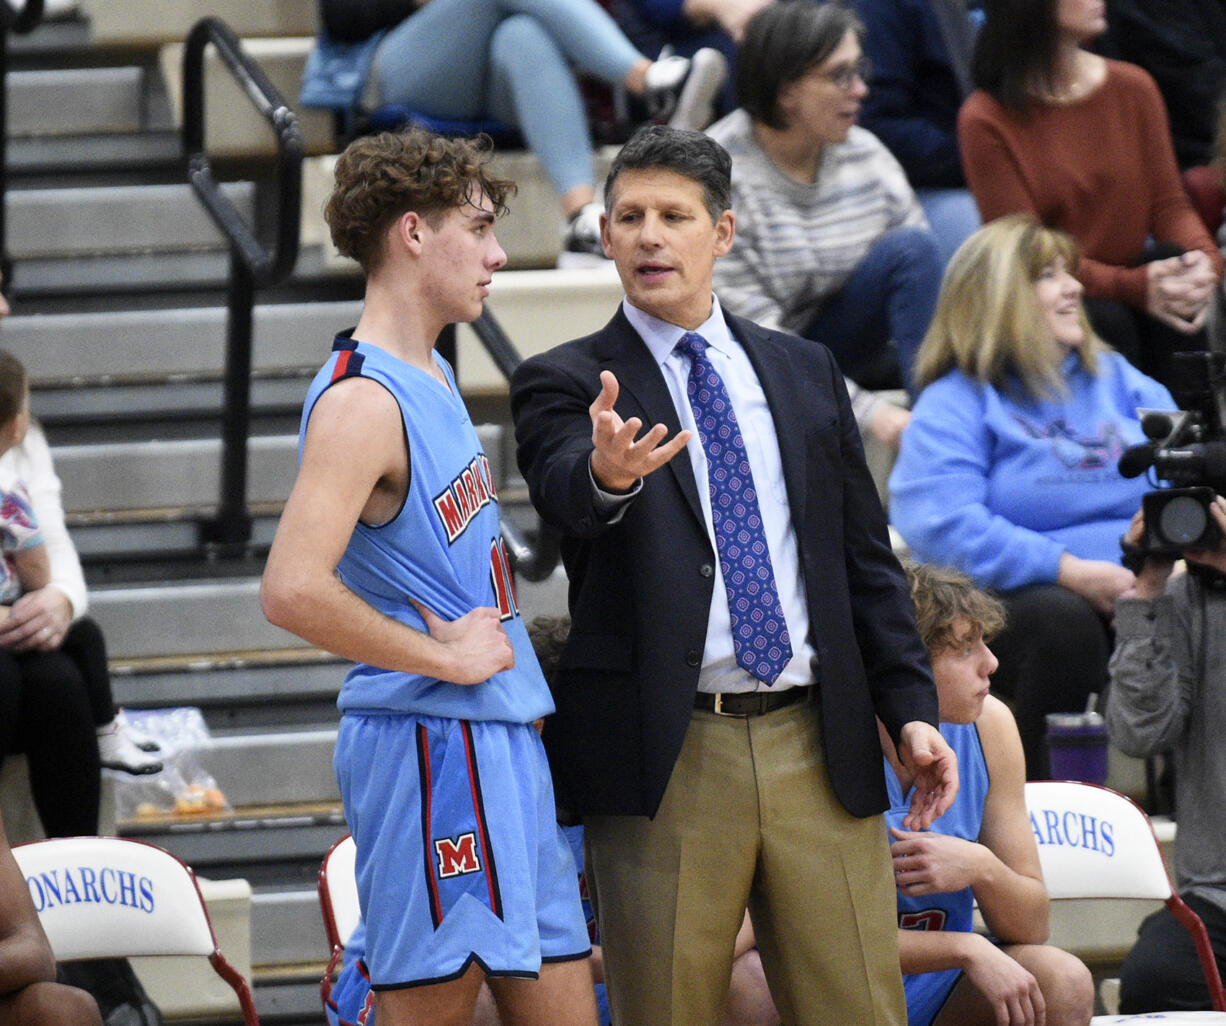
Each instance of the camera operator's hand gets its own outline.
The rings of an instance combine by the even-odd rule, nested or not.
[[[1136,586],[1127,596],[1145,599],[1153,599],[1162,595],[1165,589],[1165,584],[1173,569],[1175,560],[1165,556],[1147,554],[1144,559],[1141,570],[1136,576]],[[1143,510],[1139,509],[1135,514],[1123,539],[1124,545],[1139,550],[1143,548],[1145,529]]]
[[[1135,586],[1136,580],[1132,572],[1118,564],[1105,561],[1080,559],[1065,551],[1060,558],[1058,572],[1058,583],[1086,599],[1100,613],[1108,616],[1113,615],[1116,599]]]
[[[1190,562],[1195,562],[1212,568],[1226,575],[1226,500],[1220,495],[1216,495],[1210,507],[1210,512],[1216,522],[1222,537],[1214,549],[1203,549],[1189,550],[1184,553],[1185,558]]]

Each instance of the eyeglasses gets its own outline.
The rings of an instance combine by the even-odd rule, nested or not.
[[[817,75],[844,91],[850,91],[854,86],[857,80],[867,84],[872,73],[872,65],[870,60],[864,56],[853,63],[843,64],[824,72],[817,72]]]

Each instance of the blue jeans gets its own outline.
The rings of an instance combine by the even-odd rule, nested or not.
[[[592,152],[585,109],[572,66],[609,84],[619,84],[641,56],[595,0],[431,0],[389,32],[376,51],[373,71],[380,103],[401,103],[435,118],[458,120],[492,118],[519,128],[529,148],[536,154],[559,193],[593,183]]]
[[[845,374],[866,388],[907,387],[914,397],[910,379],[913,362],[934,311],[943,270],[937,240],[927,228],[899,227],[876,239],[841,290],[826,300],[802,334],[828,346]],[[890,352],[891,339],[897,352]]]
[[[977,205],[968,189],[917,189],[916,196],[924,211],[939,246],[942,267],[946,266],[953,254],[965,239],[982,224]]]

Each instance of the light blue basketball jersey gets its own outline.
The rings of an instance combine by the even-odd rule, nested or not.
[[[977,727],[973,724],[943,723],[939,725],[940,732],[957,755],[960,786],[953,805],[930,826],[932,832],[974,841],[978,839],[990,781]],[[973,930],[973,895],[970,887],[956,892],[910,897],[897,892],[898,919],[900,928],[968,932]],[[960,975],[957,969],[904,976],[909,1026],[928,1026],[940,1010]],[[897,777],[887,759],[885,773],[890,804],[886,817],[888,825],[902,829],[902,821],[910,809],[911,792],[904,796]]]
[[[336,337],[332,356],[315,377],[308,392],[300,428],[299,457],[313,407],[328,386],[346,378],[360,375],[382,384],[396,400],[401,410],[409,459],[409,486],[404,505],[389,522],[374,527],[358,523],[336,570],[346,585],[378,611],[424,632],[425,624],[410,600],[414,599],[446,620],[455,620],[478,607],[496,607],[515,650],[516,665],[473,687],[358,663],[348,675],[337,700],[341,712],[409,713],[460,719],[527,723],[553,711],[553,702],[536,660],[518,607],[507,556],[501,537],[497,492],[488,463],[447,362],[433,354],[450,387],[377,347],[356,341],[344,333]]]

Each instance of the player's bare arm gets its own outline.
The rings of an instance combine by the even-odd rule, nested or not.
[[[364,602],[337,578],[335,570],[359,519],[369,523],[385,522],[398,510],[408,483],[408,460],[397,402],[383,387],[367,379],[355,378],[337,383],[323,393],[310,416],[299,473],[281,519],[269,556],[261,587],[261,603],[268,620],[318,646],[350,660],[464,684],[476,684],[513,665],[513,652],[495,610],[479,608],[450,623],[425,612],[429,635],[391,619]]]
[[[1011,714],[999,700],[990,695],[977,722],[991,779],[978,843],[951,836],[891,829],[896,884],[909,896],[951,892],[971,887],[992,935],[1007,943],[1042,944],[1048,936],[1048,899],[1041,875],[1036,848],[1024,799],[1024,760],[1019,736]]]
[[[979,841],[994,855],[993,873],[983,876],[974,886],[976,899],[991,933],[1006,944],[1039,944],[1047,942],[1049,931],[1049,899],[1043,880],[1036,844],[1024,798],[1025,771],[1023,750],[1013,715],[1001,700],[989,695],[978,723],[991,783],[985,803]]]
[[[655,471],[672,459],[690,441],[691,431],[681,431],[666,443],[667,427],[662,424],[655,425],[640,437],[636,437],[643,427],[642,420],[633,417],[624,422],[614,409],[619,390],[617,379],[611,371],[604,371],[600,374],[602,390],[589,408],[593,427],[592,439],[594,448],[591,459],[591,469],[597,483],[609,491],[627,491],[640,479]]]

